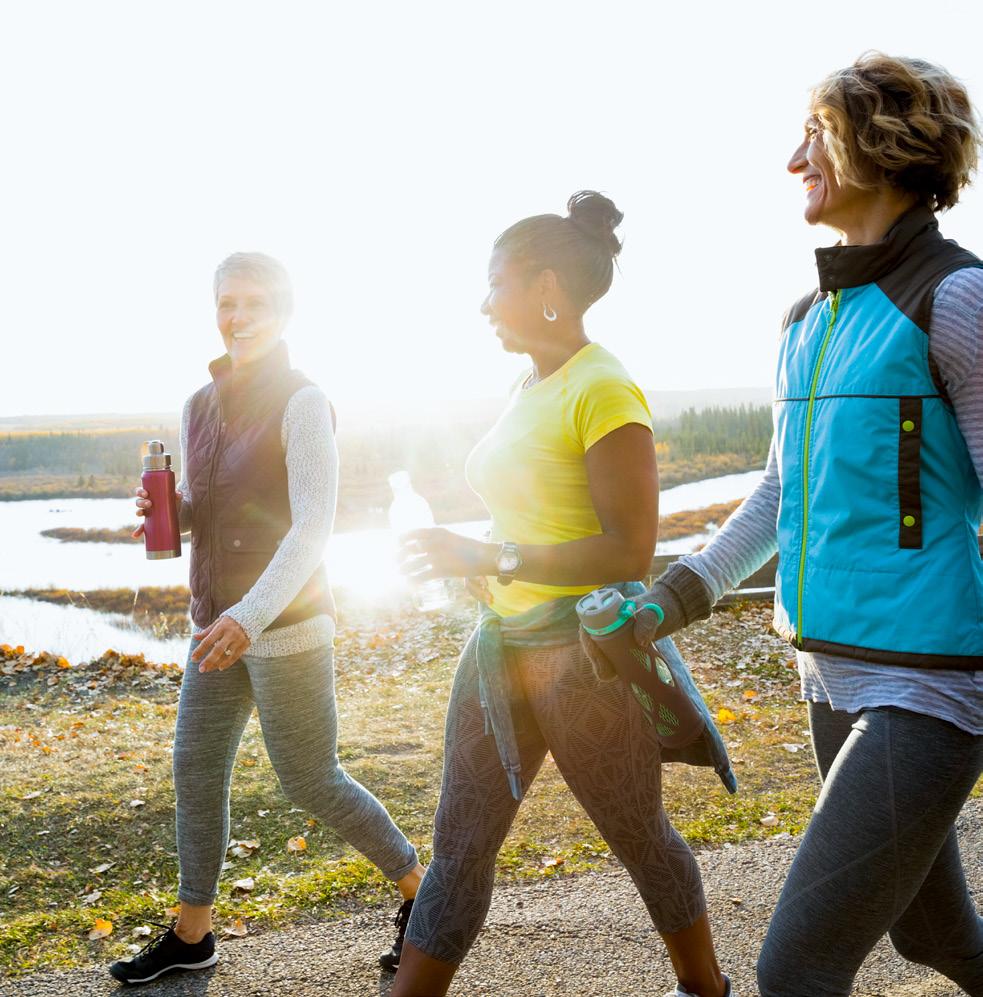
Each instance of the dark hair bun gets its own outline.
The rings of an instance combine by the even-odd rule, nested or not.
[[[567,206],[569,220],[584,234],[603,243],[613,259],[618,256],[623,245],[614,232],[625,216],[616,206],[612,200],[596,191],[583,190],[575,193],[568,199]]]

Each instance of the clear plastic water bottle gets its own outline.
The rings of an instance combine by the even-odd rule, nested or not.
[[[388,513],[390,528],[395,539],[413,530],[433,527],[435,523],[432,511],[426,499],[413,489],[409,473],[404,470],[392,473],[388,479],[394,497]],[[446,607],[451,602],[445,580],[439,579],[416,582],[410,579],[418,608],[424,611],[432,611]]]

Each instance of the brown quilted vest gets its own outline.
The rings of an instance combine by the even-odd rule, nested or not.
[[[281,342],[268,356],[235,371],[227,354],[208,365],[213,380],[193,395],[190,406],[185,476],[190,492],[192,519],[192,545],[190,575],[192,621],[199,627],[207,626],[244,596],[267,567],[277,547],[292,525],[285,458],[281,440],[282,422],[288,402],[296,391],[312,383],[290,367],[286,346]],[[267,631],[294,624],[324,613],[336,615],[323,566],[318,567],[289,606],[267,627]]]

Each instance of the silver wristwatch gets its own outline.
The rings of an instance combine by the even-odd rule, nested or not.
[[[511,584],[516,573],[522,565],[522,557],[516,544],[512,542],[503,542],[496,559],[497,579],[498,583],[503,586]]]

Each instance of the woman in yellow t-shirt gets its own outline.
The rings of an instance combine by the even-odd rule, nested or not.
[[[598,680],[578,642],[577,597],[601,585],[645,577],[658,534],[658,481],[650,413],[643,394],[616,358],[586,336],[582,315],[609,289],[621,244],[614,232],[623,215],[607,197],[585,190],[570,197],[567,216],[539,215],[519,221],[497,238],[489,267],[489,292],[482,308],[506,350],[530,355],[533,371],[514,387],[505,412],[467,460],[468,480],[492,513],[491,543],[478,542],[441,529],[414,532],[406,542],[406,570],[421,578],[463,576],[484,604],[481,621],[462,655],[448,707],[442,792],[435,821],[434,858],[412,908],[392,997],[443,995],[484,921],[491,899],[495,860],[524,793],[550,750],[562,775],[634,880],[666,945],[679,981],[675,994],[722,997],[732,992],[715,959],[698,865],[661,808],[660,746],[623,683]]]

